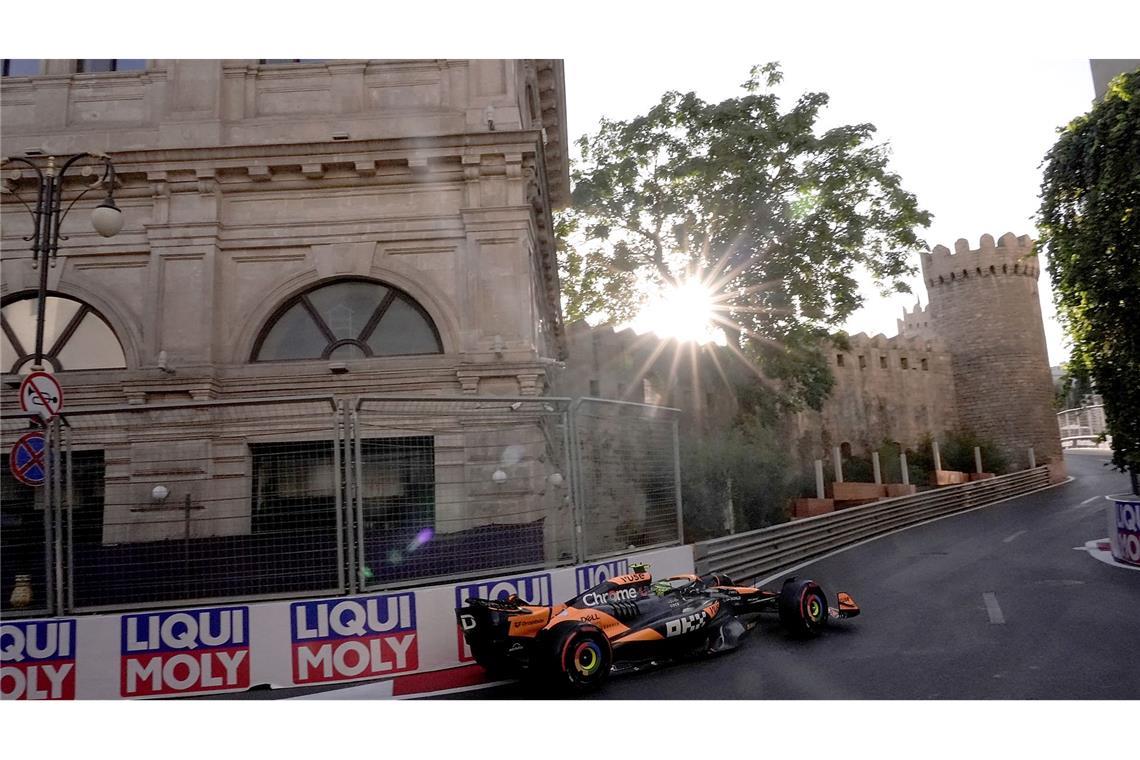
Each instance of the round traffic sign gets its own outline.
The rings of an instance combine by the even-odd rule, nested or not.
[[[27,375],[21,383],[19,395],[22,411],[29,413],[37,413],[46,420],[50,420],[61,412],[63,404],[63,391],[57,379],[50,373],[38,371]]]
[[[43,433],[38,431],[33,431],[23,435],[12,447],[9,458],[9,468],[15,478],[26,485],[33,486],[41,486],[46,478],[45,449],[45,439]]]

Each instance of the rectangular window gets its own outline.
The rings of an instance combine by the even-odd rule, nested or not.
[[[599,381],[595,379],[589,380],[589,395],[592,397],[599,397]]]
[[[13,76],[32,76],[40,74],[40,59],[3,59],[3,69],[2,73],[4,77]]]
[[[147,61],[143,59],[77,59],[77,73],[93,73],[123,71],[132,71],[145,70]]]
[[[902,357],[900,361],[901,365],[901,368],[905,370],[908,369],[908,360],[906,357]]]
[[[880,356],[880,369],[888,369],[887,360],[887,356]]]
[[[844,356],[841,354],[837,354],[836,359],[837,362],[837,366],[842,367],[844,366]]]
[[[927,358],[923,358],[922,360],[921,358],[921,369],[924,371],[928,371],[928,360]]]
[[[867,364],[866,358],[863,354],[858,357],[859,361],[859,367],[861,370],[866,368]]]

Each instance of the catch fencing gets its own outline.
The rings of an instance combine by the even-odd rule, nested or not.
[[[363,397],[347,403],[328,396],[247,399],[71,409],[46,428],[48,483],[36,489],[19,484],[5,466],[0,579],[4,618],[354,593],[570,565],[623,552],[681,544],[679,473],[677,469],[677,410],[592,399],[466,396],[408,396]],[[37,424],[31,415],[3,415],[3,451]]]
[[[1105,435],[1107,428],[1103,405],[1099,404],[1064,410],[1057,413],[1058,423],[1062,443],[1072,444],[1078,441],[1087,441],[1094,442],[1098,441]]]
[[[758,579],[853,544],[928,520],[981,506],[1046,487],[1050,483],[1049,467],[1041,466],[998,477],[945,487],[915,495],[885,500],[757,530],[694,544],[694,559],[697,573],[722,572],[741,582]]]

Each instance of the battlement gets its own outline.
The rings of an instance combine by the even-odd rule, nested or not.
[[[990,234],[981,235],[979,248],[971,250],[966,239],[956,240],[954,253],[942,245],[937,245],[931,251],[920,254],[923,278],[929,288],[957,280],[993,276],[1026,276],[1036,279],[1039,274],[1039,263],[1034,251],[1034,242],[1028,235],[1014,236],[1012,232],[1006,232],[996,243]]]
[[[899,335],[888,337],[881,333],[871,336],[864,332],[861,332],[848,337],[848,342],[853,353],[861,349],[872,348],[884,351],[895,350],[902,350],[929,353],[944,352],[945,348],[939,340],[923,336],[909,336]]]

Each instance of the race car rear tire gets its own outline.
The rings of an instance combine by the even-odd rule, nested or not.
[[[777,601],[779,617],[782,625],[793,635],[806,637],[818,635],[828,621],[828,607],[826,597],[821,587],[813,581],[790,578],[783,585]]]
[[[541,655],[545,660],[538,672],[545,685],[557,693],[587,693],[600,687],[608,677],[612,663],[612,651],[607,637],[597,626],[566,621],[545,632]]]

